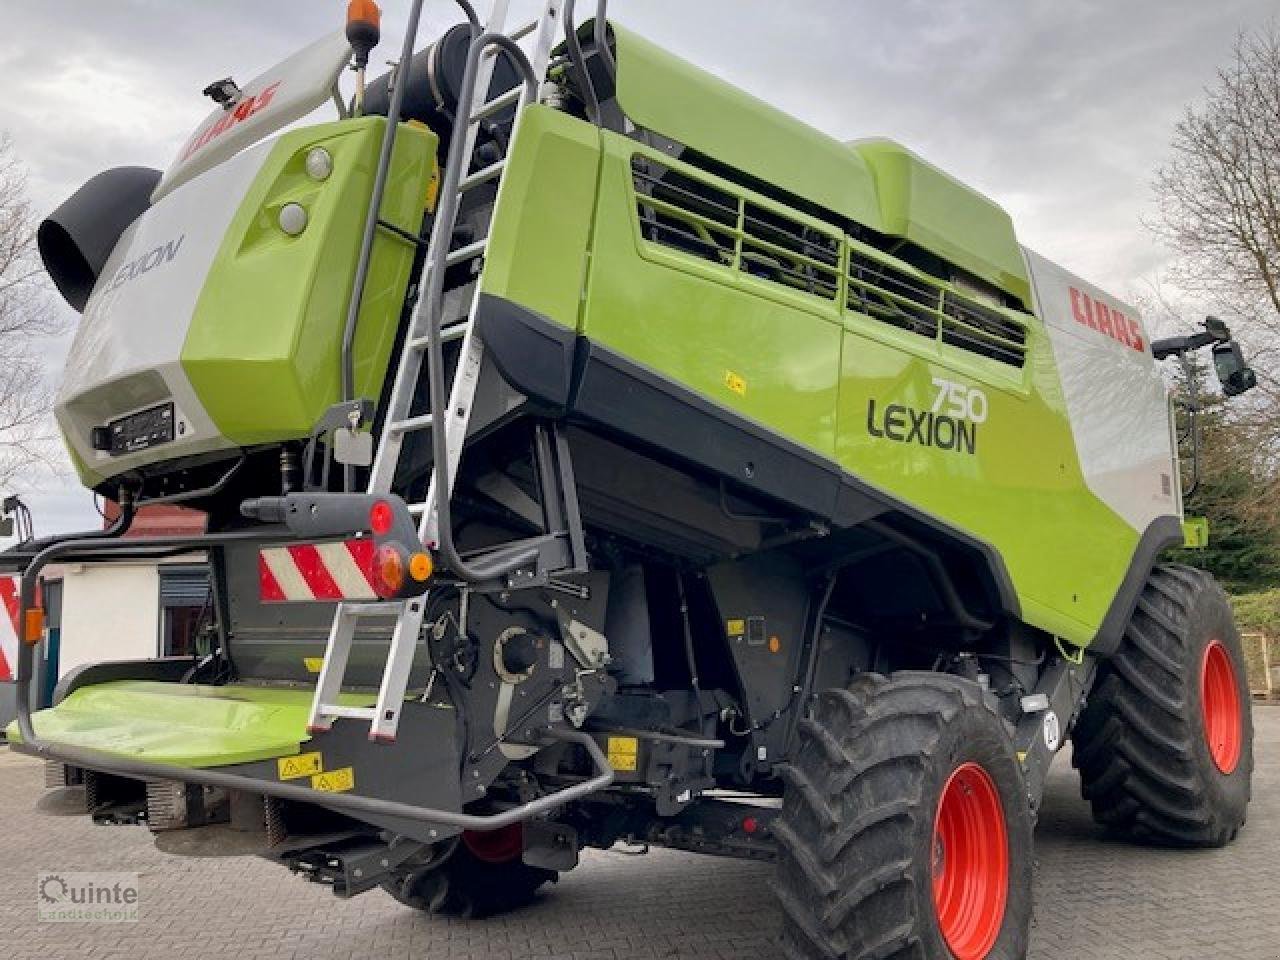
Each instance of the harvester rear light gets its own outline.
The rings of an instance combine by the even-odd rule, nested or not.
[[[371,531],[377,536],[384,536],[390,532],[394,523],[394,512],[392,506],[386,501],[377,501],[371,509],[369,519]]]
[[[309,219],[306,209],[300,204],[292,202],[284,205],[278,213],[278,220],[281,231],[289,236],[300,236],[306,229]]]
[[[434,563],[430,554],[424,551],[411,554],[409,565],[409,575],[415,582],[424,583],[430,579],[434,571]]]
[[[398,542],[380,545],[374,553],[371,574],[371,580],[378,595],[385,599],[401,598],[421,593],[424,585],[434,573],[434,562],[430,554],[424,551],[411,552]]]
[[[395,597],[404,589],[407,573],[403,548],[393,544],[387,544],[378,548],[374,557],[373,571],[375,588],[380,596],[388,598]]]
[[[325,181],[332,175],[334,167],[333,157],[324,147],[314,147],[305,156],[305,168],[308,176],[317,181]]]

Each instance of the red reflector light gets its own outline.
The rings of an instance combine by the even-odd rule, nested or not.
[[[743,819],[741,826],[744,832],[748,834],[753,834],[757,832],[759,828],[759,825],[757,819],[753,817],[747,817]]]
[[[383,536],[390,532],[394,522],[394,515],[391,505],[385,501],[377,501],[370,510],[370,526],[373,533],[378,536]]]

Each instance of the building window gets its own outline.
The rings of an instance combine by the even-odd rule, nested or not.
[[[207,565],[173,565],[160,567],[160,652],[162,656],[193,656],[197,654],[196,643],[201,624],[208,621],[210,614],[210,577]]]

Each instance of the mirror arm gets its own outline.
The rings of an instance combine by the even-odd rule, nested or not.
[[[1188,391],[1187,401],[1184,405],[1188,416],[1187,437],[1190,441],[1190,474],[1189,481],[1182,490],[1183,501],[1192,496],[1198,488],[1200,480],[1201,436],[1199,415],[1201,411],[1198,386],[1194,375],[1194,367],[1191,357],[1182,352],[1179,357]]]

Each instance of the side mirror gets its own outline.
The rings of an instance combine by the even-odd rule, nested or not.
[[[1247,364],[1239,344],[1232,340],[1214,344],[1212,351],[1215,371],[1224,393],[1228,397],[1238,396],[1257,386],[1257,378],[1255,373]]]

